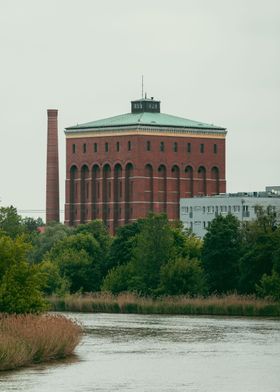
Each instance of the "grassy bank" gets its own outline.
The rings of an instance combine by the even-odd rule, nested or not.
[[[93,293],[85,295],[69,295],[62,298],[53,296],[48,298],[53,310],[60,311],[87,312],[122,313],[157,314],[174,314],[197,315],[215,315],[238,316],[257,316],[280,317],[280,303],[267,300],[257,299],[253,297],[233,295],[221,296],[213,296],[205,298],[173,297],[163,297],[155,299],[146,297],[140,297],[130,293],[126,293],[115,296],[108,294]]]
[[[71,354],[79,342],[81,337],[81,327],[65,317],[53,315],[8,315],[0,314],[0,370],[6,370],[15,368],[33,363],[41,362],[53,359],[62,358]]]

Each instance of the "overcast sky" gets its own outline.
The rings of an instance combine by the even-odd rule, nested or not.
[[[0,195],[0,206],[15,205],[25,215],[37,217],[45,214],[31,214],[27,210],[45,210],[45,182],[47,121],[46,110],[53,107],[59,109],[59,137],[61,209],[64,208],[65,150],[64,127],[108,117],[130,111],[130,100],[141,97],[141,75],[144,74],[145,92],[161,101],[162,112],[227,127],[227,188],[228,192],[262,190],[267,185],[280,185],[280,130],[279,123],[280,101],[280,0],[143,0],[139,1],[127,0],[0,0],[0,106],[1,110]]]

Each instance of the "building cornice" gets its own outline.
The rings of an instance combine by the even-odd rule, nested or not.
[[[194,128],[190,128],[162,127],[156,127],[142,126],[136,125],[138,126],[128,126],[105,128],[98,128],[100,129],[92,128],[78,130],[74,129],[65,129],[66,138],[98,137],[119,136],[144,135],[165,136],[191,137],[219,138],[225,138],[227,131],[224,129],[208,129]]]

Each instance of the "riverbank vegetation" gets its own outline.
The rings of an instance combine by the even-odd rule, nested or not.
[[[38,227],[42,225],[42,221],[29,218],[22,219],[17,213],[16,208],[11,207],[7,208],[0,208],[0,370],[13,369],[25,365],[64,357],[72,354],[81,337],[81,328],[69,319],[42,313],[50,308],[45,298],[44,290],[47,285],[48,279],[40,264],[32,262],[31,257],[36,248],[34,245],[39,239]]]
[[[17,368],[21,366],[62,358],[72,354],[74,350],[81,338],[81,326],[64,317],[55,315],[6,315],[2,314],[0,317],[0,370],[8,370]]]
[[[83,312],[122,313],[151,314],[215,315],[233,316],[276,317],[280,317],[280,303],[271,300],[256,298],[253,296],[241,296],[236,294],[219,296],[215,295],[205,297],[170,296],[158,297],[154,298],[141,296],[131,293],[122,293],[117,295],[113,295],[108,293],[96,293],[94,294],[79,294],[67,295],[63,297],[53,296],[49,297],[48,300],[52,306],[53,310],[60,311]]]
[[[161,298],[184,296],[194,301],[209,298],[219,298],[232,293],[237,293],[231,298],[244,298],[250,296],[280,303],[280,225],[275,212],[271,209],[264,210],[257,207],[257,220],[250,222],[240,222],[232,215],[219,215],[210,223],[203,241],[196,237],[188,230],[184,230],[180,222],[169,222],[165,214],[151,214],[146,218],[118,228],[115,237],[110,236],[102,222],[97,220],[72,228],[59,224],[50,224],[37,230],[43,222],[29,218],[22,219],[13,207],[0,208],[0,311],[10,313],[40,312],[47,309],[46,297],[52,296],[64,298],[74,294],[78,297],[87,293],[107,293],[117,296],[121,293],[137,293],[138,302],[142,298],[151,297],[151,301],[162,301]]]

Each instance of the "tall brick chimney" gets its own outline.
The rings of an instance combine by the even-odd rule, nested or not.
[[[59,176],[58,153],[58,131],[57,120],[58,110],[54,109],[47,109],[48,121],[48,128],[47,151],[47,162],[46,185],[46,223],[53,221],[59,222]]]

